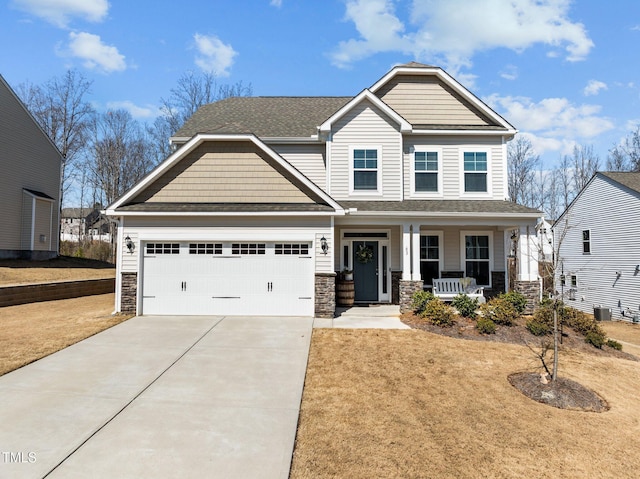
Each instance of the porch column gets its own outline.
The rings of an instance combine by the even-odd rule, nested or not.
[[[538,281],[539,277],[538,264],[538,254],[539,256],[537,237],[535,227],[530,225],[520,225],[518,234],[517,255],[518,281]]]
[[[421,279],[420,274],[420,234],[419,225],[414,225],[410,223],[403,223],[402,248],[402,280],[407,281],[417,281]]]

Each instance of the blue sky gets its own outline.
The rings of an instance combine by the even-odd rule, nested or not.
[[[640,2],[629,0],[606,2],[599,0],[395,0],[196,0],[143,2],[127,0],[7,0],[0,7],[0,72],[13,87],[27,81],[38,85],[75,67],[93,82],[91,99],[98,109],[125,107],[140,121],[154,121],[161,97],[166,97],[184,71],[214,70],[221,83],[251,82],[254,95],[354,95],[374,83],[395,64],[414,60],[443,67],[529,137],[549,167],[576,144],[592,145],[604,164],[609,149],[640,123]]]

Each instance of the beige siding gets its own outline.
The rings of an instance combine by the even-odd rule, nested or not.
[[[380,98],[408,121],[414,125],[490,125],[488,119],[466,101],[442,83],[434,76],[414,75],[400,75],[395,77],[375,93]]]
[[[280,166],[250,142],[209,142],[201,145],[188,154],[176,165],[164,174],[133,200],[133,202],[228,202],[247,203],[262,202],[285,203],[313,203],[312,199],[300,190],[286,175]]]
[[[0,250],[14,250],[25,249],[22,239],[24,215],[28,213],[23,209],[23,188],[39,191],[55,199],[55,208],[57,212],[60,187],[60,169],[61,159],[58,152],[0,77],[0,168],[2,172],[0,176],[0,221]],[[55,214],[55,221],[46,235],[54,238],[52,249],[57,250],[57,214]]]
[[[402,200],[402,138],[397,125],[368,101],[365,100],[345,114],[334,126],[331,148],[331,178],[330,193],[336,200],[347,199],[359,199]],[[350,147],[381,147],[381,156],[378,160],[378,174],[382,176],[381,186],[382,194],[358,192],[350,193]]]
[[[325,156],[326,148],[324,144],[310,145],[280,144],[282,145],[270,145],[274,150],[309,179],[323,190],[326,186],[326,163]]]
[[[52,213],[51,208],[52,204],[48,201],[36,199],[35,204],[34,244],[34,250],[44,251],[48,251],[51,238],[51,217]]]
[[[461,156],[464,151],[473,151],[477,149],[490,151],[490,161],[489,170],[491,185],[491,199],[503,200],[506,196],[504,189],[504,180],[505,176],[502,140],[500,137],[473,137],[469,136],[463,137],[439,136],[410,136],[405,138],[404,169],[404,182],[405,200],[410,198],[410,185],[411,163],[413,159],[412,149],[424,145],[442,148],[443,176],[443,199],[460,199],[463,179]]]

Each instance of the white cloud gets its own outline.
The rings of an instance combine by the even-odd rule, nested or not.
[[[68,50],[63,53],[83,60],[83,65],[89,69],[94,69],[104,73],[110,73],[116,71],[124,71],[127,67],[124,55],[120,54],[116,47],[104,44],[99,36],[84,32],[70,32],[69,39]]]
[[[516,80],[518,77],[518,69],[516,66],[512,65],[508,65],[500,72],[500,76],[505,79],[510,80]]]
[[[202,35],[197,32],[194,36],[196,49],[198,53],[195,60],[196,65],[203,70],[207,72],[212,72],[220,76],[229,76],[230,72],[229,70],[233,64],[234,58],[238,54],[230,44],[224,44],[216,35]]]
[[[276,6],[274,7],[280,8],[282,5],[282,0],[271,0],[270,3],[271,6]]]
[[[341,42],[331,56],[335,65],[344,67],[358,60],[379,52],[398,51],[412,54],[418,60],[433,59],[440,61],[456,75],[462,67],[469,67],[474,53],[497,48],[508,48],[518,52],[539,43],[558,49],[563,47],[567,61],[583,60],[594,46],[583,25],[571,21],[568,17],[570,3],[566,0],[514,0],[507,2],[500,0],[412,0],[410,22],[414,29],[406,33],[406,26],[395,13],[395,4],[393,0],[347,0],[346,20],[353,21],[361,38]]]
[[[548,98],[537,102],[525,97],[500,96],[495,94],[484,100],[495,110],[502,113],[513,124],[525,134],[531,135],[537,151],[541,154],[545,151],[565,151],[574,144],[590,140],[614,128],[614,124],[610,119],[598,115],[601,109],[600,105],[575,105],[565,98]]]
[[[602,90],[607,90],[608,88],[607,84],[603,82],[595,80],[590,80],[585,88],[584,87],[583,94],[586,96],[593,96],[598,94]]]
[[[71,19],[74,17],[93,22],[100,22],[106,17],[109,7],[108,0],[14,0],[12,2],[16,8],[37,16],[61,28],[66,28]]]
[[[154,118],[160,115],[160,110],[156,107],[151,105],[145,106],[139,106],[128,100],[123,101],[115,101],[107,102],[107,108],[112,110],[119,109],[123,109],[128,111],[134,118],[139,119]]]

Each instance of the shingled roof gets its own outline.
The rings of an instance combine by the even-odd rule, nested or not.
[[[233,97],[202,106],[173,137],[180,138],[189,138],[199,133],[220,134],[235,134],[242,133],[253,134],[261,138],[295,137],[299,138],[310,137],[317,134],[317,127],[348,102],[353,97]]]
[[[640,193],[640,172],[601,172],[602,175],[611,179],[616,182],[621,184],[635,191]]]
[[[447,214],[466,214],[475,215],[479,213],[514,215],[542,215],[541,211],[505,200],[485,200],[481,201],[473,200],[415,200],[393,201],[366,201],[351,200],[339,202],[346,209],[356,207],[359,213],[368,212],[420,213],[426,215],[430,213]]]

